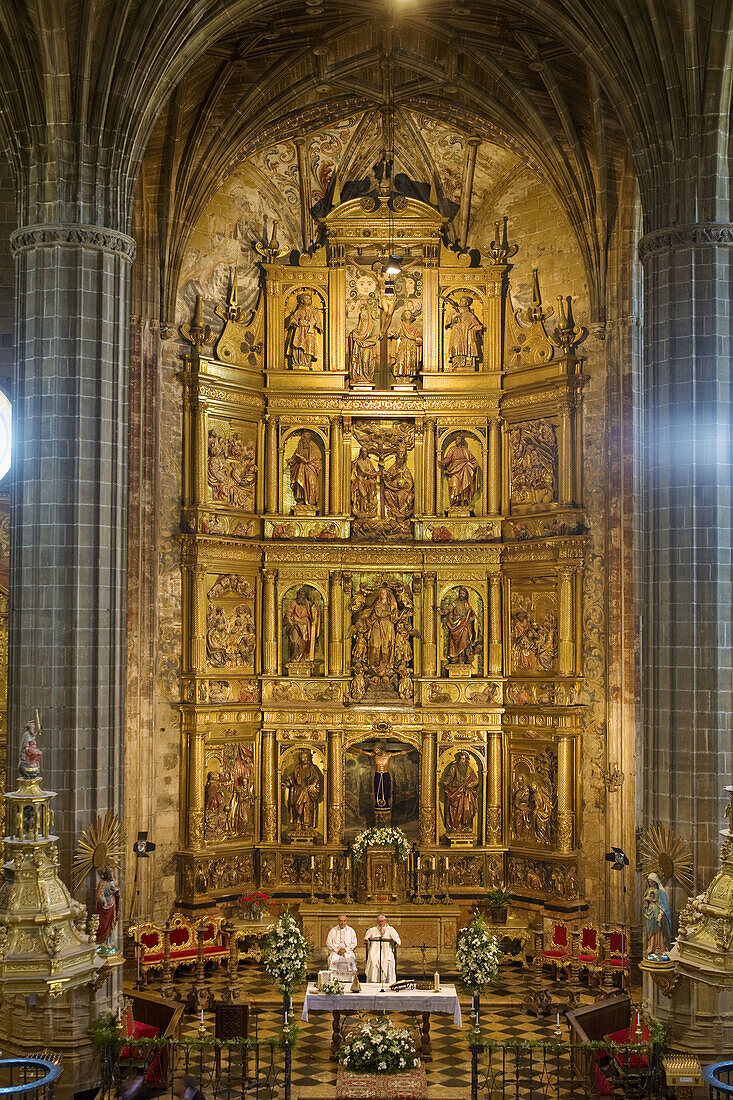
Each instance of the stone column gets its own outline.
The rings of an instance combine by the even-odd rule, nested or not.
[[[262,733],[262,840],[267,843],[277,842],[277,775],[275,730],[264,729]]]
[[[719,775],[730,775],[730,743],[733,624],[732,573],[733,498],[730,424],[733,323],[729,297],[733,270],[733,225],[713,223],[685,223],[651,232],[640,241],[639,252],[644,269],[644,366],[639,375],[643,393],[636,398],[644,413],[643,477],[640,510],[641,611],[645,627],[642,636],[644,755],[638,772],[650,778],[645,787],[644,820],[661,822],[692,841],[694,871],[698,886],[711,878],[718,868],[717,822],[722,816]]]
[[[62,878],[68,882],[75,841],[94,815],[122,811],[124,713],[128,452],[130,269],[136,246],[127,234],[96,225],[53,223],[24,226],[12,234],[10,243],[15,262],[15,364],[13,422],[9,718],[12,739],[7,758],[15,762],[20,732],[37,707],[45,731],[43,773],[58,794],[55,806]],[[53,201],[50,187],[43,200]]]
[[[343,767],[342,738],[341,731],[336,729],[328,729],[328,766],[329,770],[328,781],[329,796],[328,819],[328,842],[335,844],[343,844],[344,815],[343,810]]]
[[[330,674],[339,675],[343,672],[343,603],[341,581],[341,574],[338,570],[330,571],[329,626],[329,664]]]
[[[276,598],[276,584],[277,570],[266,567],[263,571],[263,614],[262,618],[263,626],[263,674],[268,675],[276,675],[278,671],[277,660],[277,621]]]
[[[490,594],[489,601],[489,675],[501,675],[503,667],[502,629],[501,606],[501,575],[493,572],[489,577]]]
[[[423,476],[424,512],[425,516],[435,516],[436,509],[436,420],[428,417],[425,421],[423,444]]]
[[[342,467],[343,441],[342,420],[340,416],[335,416],[330,423],[330,510],[332,515],[340,515],[343,511],[343,504],[341,498],[341,494],[343,478]]]
[[[420,844],[423,846],[435,843],[436,811],[435,805],[436,799],[436,732],[432,730],[423,730],[420,762],[419,821]]]
[[[190,655],[191,671],[202,673],[206,671],[206,610],[207,596],[205,588],[206,568],[202,565],[195,565],[191,571],[191,650]]]
[[[437,676],[436,666],[437,656],[435,634],[435,594],[436,574],[429,572],[423,575],[423,632],[424,640],[422,648],[423,658],[422,664],[424,677]]]
[[[575,576],[575,570],[571,568],[560,568],[558,572],[559,634],[559,662],[558,667],[560,675],[573,675],[575,670],[574,613],[573,591]]]
[[[190,848],[197,849],[203,848],[204,838],[204,741],[205,735],[204,730],[195,729],[189,732],[188,799],[188,842]]]
[[[561,737],[558,742],[558,831],[557,846],[559,851],[564,853],[573,851],[574,828],[574,742],[572,737]]]
[[[491,845],[501,845],[502,841],[502,753],[501,730],[489,730],[488,735],[487,786],[487,801],[486,844]]]
[[[266,428],[266,511],[268,515],[276,514],[278,510],[278,459],[277,436],[277,419],[272,413],[265,416]]]
[[[501,434],[501,425],[498,418],[492,418],[489,423],[488,456],[488,469],[487,473],[488,491],[488,514],[497,515],[501,508],[501,450],[500,446]]]

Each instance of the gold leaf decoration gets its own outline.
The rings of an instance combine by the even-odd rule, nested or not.
[[[673,829],[656,824],[648,826],[644,831],[640,840],[640,853],[644,874],[657,873],[664,882],[672,879],[689,893],[693,893],[694,885],[691,851],[688,842],[676,835]]]
[[[81,835],[73,861],[73,885],[76,890],[93,869],[100,873],[108,868],[117,869],[120,863],[123,834],[120,820],[112,811],[108,810],[103,820],[98,815]]]

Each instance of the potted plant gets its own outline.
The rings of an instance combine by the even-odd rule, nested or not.
[[[487,892],[486,897],[486,903],[492,923],[497,924],[502,924],[506,922],[508,909],[511,899],[509,892],[502,888],[496,888]]]

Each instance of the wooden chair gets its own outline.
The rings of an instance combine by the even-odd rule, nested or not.
[[[240,1038],[249,1038],[249,1004],[214,1001],[215,1023],[215,1038],[222,1041]],[[221,1076],[221,1056],[222,1048],[218,1046],[215,1049],[215,1068],[217,1077]],[[249,1064],[248,1051],[242,1050],[243,1066],[243,1078],[247,1080]]]
[[[588,973],[589,985],[594,975],[600,975],[603,968],[601,960],[601,936],[595,927],[589,925],[572,934],[573,945],[570,958],[564,965],[569,969],[573,980],[577,982],[580,974],[584,970]]]
[[[620,975],[622,987],[629,972],[629,954],[628,949],[629,945],[628,934],[619,928],[604,929],[604,954],[603,967],[604,975],[603,980],[605,988],[613,987],[615,975]]]
[[[542,951],[543,965],[548,964],[553,967],[556,977],[570,960],[570,934],[567,926],[561,923],[556,923],[553,928],[550,945]]]

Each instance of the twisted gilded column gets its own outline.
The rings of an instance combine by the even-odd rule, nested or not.
[[[263,614],[262,618],[263,626],[263,674],[268,675],[277,675],[277,624],[276,601],[276,584],[277,570],[266,567],[263,571]]]
[[[501,575],[493,572],[489,577],[490,594],[489,605],[489,674],[496,675],[501,675],[503,667],[502,634],[501,605]]]
[[[557,844],[559,852],[569,852],[573,851],[574,827],[574,739],[570,737],[563,737],[558,742],[558,835]]]
[[[434,730],[423,730],[420,760],[419,821],[419,827],[420,845],[432,845],[435,841],[436,821],[436,748],[437,736]]]
[[[493,515],[500,513],[501,503],[501,453],[500,449],[501,431],[501,426],[499,418],[492,418],[489,423],[488,454],[488,514]]]
[[[331,420],[330,427],[330,512],[334,515],[339,515],[343,513],[344,507],[341,497],[343,478],[342,468],[343,440],[342,420],[340,416],[336,416]]]
[[[575,671],[574,651],[575,653],[573,610],[573,589],[575,570],[571,568],[562,568],[558,570],[559,622],[559,675],[572,675]]]
[[[268,515],[276,514],[278,508],[278,462],[277,439],[277,417],[268,413],[265,417],[266,430],[266,511]]]
[[[275,842],[277,838],[277,794],[276,743],[274,730],[265,729],[262,733],[262,839],[266,842]]]
[[[205,588],[206,568],[202,565],[195,565],[191,570],[191,629],[190,652],[191,671],[202,673],[206,671],[206,593]]]
[[[426,418],[424,426],[423,451],[424,458],[423,472],[424,514],[428,516],[436,515],[436,420],[432,418]]]
[[[436,676],[436,664],[437,658],[435,634],[435,595],[436,573],[424,573],[423,594],[423,676]]]
[[[490,730],[488,732],[487,801],[486,842],[489,845],[500,845],[502,841],[502,755],[501,730]]]
[[[195,849],[202,848],[204,841],[204,776],[205,770],[204,747],[205,730],[194,729],[189,734],[188,798],[188,846]]]
[[[330,587],[329,610],[329,670],[332,675],[340,675],[343,671],[343,601],[342,596],[341,573],[337,570],[332,570],[329,577]]]
[[[344,817],[343,806],[343,760],[341,731],[336,729],[328,729],[328,738],[329,798],[328,817],[328,843],[343,844]]]

